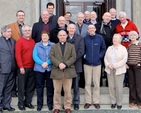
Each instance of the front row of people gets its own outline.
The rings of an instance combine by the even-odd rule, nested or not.
[[[0,85],[0,113],[4,110],[14,111],[15,109],[11,107],[11,92],[13,84],[13,73],[15,69],[16,65],[15,58],[19,69],[18,74],[18,106],[20,110],[25,110],[25,107],[32,109],[35,107],[31,104],[34,91],[34,86],[36,81],[37,101],[37,110],[40,111],[43,106],[43,98],[44,84],[46,80],[47,96],[47,105],[49,110],[52,110],[54,107],[54,113],[59,113],[61,108],[61,90],[63,86],[64,92],[64,107],[67,113],[71,113],[71,108],[72,100],[71,89],[72,83],[74,88],[74,95],[73,99],[74,109],[79,109],[80,97],[78,84],[79,78],[79,74],[82,70],[82,62],[82,58],[84,54],[84,62],[85,82],[86,80],[85,89],[85,99],[86,103],[84,106],[85,110],[90,107],[92,103],[91,96],[91,77],[94,83],[93,96],[93,103],[96,109],[100,109],[100,88],[99,84],[100,80],[101,64],[101,58],[105,57],[104,58],[105,64],[105,71],[108,73],[109,91],[111,102],[111,108],[115,108],[117,104],[118,109],[122,109],[122,96],[124,73],[126,72],[126,68],[128,69],[129,79],[129,98],[130,108],[137,104],[139,109],[141,108],[140,85],[140,81],[141,77],[139,76],[141,69],[141,44],[137,41],[138,35],[135,31],[131,31],[129,35],[131,43],[128,49],[121,45],[122,37],[118,34],[113,35],[113,45],[108,48],[107,51],[103,37],[101,35],[95,34],[96,29],[95,26],[90,24],[88,27],[88,33],[90,34],[83,38],[75,33],[75,25],[71,23],[68,27],[69,35],[64,30],[60,30],[57,36],[60,41],[56,44],[49,41],[49,36],[47,32],[43,31],[41,35],[41,41],[35,44],[31,37],[31,27],[25,24],[22,29],[23,33],[23,37],[22,37],[17,41],[15,46],[15,41],[11,38],[11,34],[12,30],[9,26],[2,27],[1,31],[2,35],[0,38]],[[14,52],[14,45],[16,50]],[[85,53],[83,52],[85,47]],[[78,89],[78,93],[76,92]]]

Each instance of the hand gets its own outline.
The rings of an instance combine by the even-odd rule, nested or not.
[[[129,67],[126,63],[126,68],[129,69]]]
[[[21,74],[25,74],[25,69],[24,68],[20,68],[20,72]]]
[[[66,68],[66,65],[64,63],[60,63],[59,66],[60,70],[62,70]]]
[[[109,68],[112,70],[114,69],[114,66],[111,64],[109,64],[108,67]]]
[[[42,65],[43,68],[48,68],[48,63],[47,62],[43,62]]]

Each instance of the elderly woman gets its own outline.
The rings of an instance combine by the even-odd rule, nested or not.
[[[114,34],[113,39],[113,45],[109,47],[108,48],[105,55],[104,59],[105,63],[105,70],[107,73],[109,88],[109,93],[111,101],[111,108],[115,108],[117,104],[117,109],[121,109],[122,107],[122,97],[123,83],[124,77],[126,70],[127,55],[127,51],[125,47],[120,44],[122,39],[120,34]]]
[[[47,105],[50,111],[51,110],[53,109],[53,92],[54,92],[52,79],[50,79],[50,75],[52,66],[52,64],[50,60],[50,52],[51,48],[54,43],[50,42],[49,40],[49,36],[47,32],[46,31],[42,31],[41,35],[41,39],[42,39],[40,42],[36,43],[36,44],[33,51],[33,58],[35,62],[34,68],[35,74],[36,85],[37,97],[37,111],[40,111],[42,109],[43,103],[43,98],[44,84],[46,80],[47,97]]]
[[[128,55],[127,66],[128,70],[129,86],[129,104],[130,102],[129,106],[132,107],[136,104],[137,104],[139,109],[141,109],[141,46],[139,42],[140,41],[135,40],[138,38],[138,35],[136,31],[130,31],[129,33],[129,37],[131,41],[131,43],[128,48]]]

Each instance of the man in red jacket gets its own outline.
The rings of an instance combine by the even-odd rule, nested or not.
[[[22,28],[23,35],[16,43],[16,48],[15,46],[16,54],[16,59],[18,66],[19,69],[18,74],[18,106],[20,110],[25,110],[25,107],[27,107],[31,109],[35,108],[34,107],[31,103],[34,92],[35,83],[34,80],[35,82],[33,71],[34,62],[32,58],[32,52],[35,44],[34,40],[30,37],[31,35],[31,27],[27,25],[24,25]],[[24,96],[25,94],[25,98]]]

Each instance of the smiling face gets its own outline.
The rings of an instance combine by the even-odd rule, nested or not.
[[[69,34],[70,35],[74,35],[74,34],[76,30],[76,28],[74,24],[69,24],[67,28],[67,30]]]
[[[63,30],[62,30],[58,32],[58,36],[59,42],[66,42],[67,37],[67,33]]]
[[[121,42],[121,35],[117,34],[116,33],[113,37],[113,45],[115,45],[115,46],[120,44]]]
[[[48,42],[49,38],[48,34],[46,33],[42,33],[42,36],[41,37],[43,42],[46,43]]]
[[[11,38],[12,31],[11,28],[9,28],[4,32],[1,34],[6,38]]]
[[[96,30],[95,26],[93,25],[89,25],[88,27],[88,31],[90,35],[94,35]]]
[[[43,22],[45,23],[49,21],[49,17],[50,17],[48,12],[46,10],[42,12],[41,17]]]
[[[109,23],[111,19],[111,14],[109,12],[105,12],[107,13],[104,13],[103,17],[103,21],[106,23]]]
[[[129,34],[129,38],[132,42],[136,41],[138,37],[138,33],[135,31],[130,31]]]
[[[25,37],[30,38],[31,34],[31,27],[27,25],[25,25],[26,26],[23,26],[22,30],[24,38]]]
[[[23,23],[24,22],[25,16],[24,12],[17,12],[16,16],[17,20],[19,23]]]

